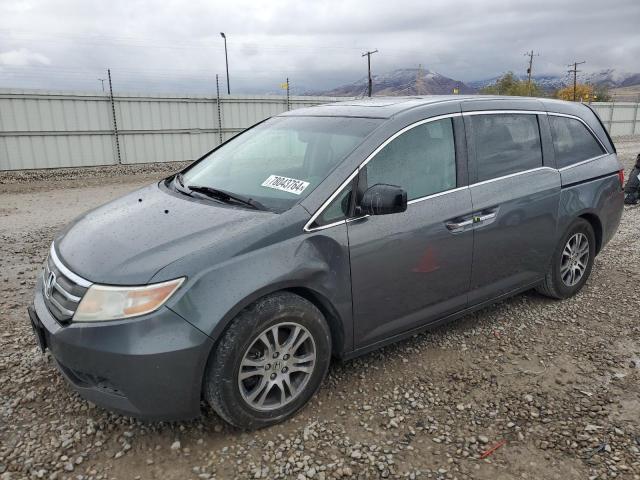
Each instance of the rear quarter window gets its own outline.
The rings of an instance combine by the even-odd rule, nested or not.
[[[561,168],[602,155],[605,152],[600,144],[593,135],[582,122],[573,118],[550,115],[549,118],[554,147],[556,158],[557,167]]]

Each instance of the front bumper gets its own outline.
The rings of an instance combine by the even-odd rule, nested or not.
[[[86,399],[102,407],[136,417],[154,420],[172,420],[197,417],[200,412],[201,386],[206,364],[213,342],[210,338],[168,308],[162,306],[158,311],[140,317],[117,321],[61,325],[51,314],[44,303],[41,280],[37,282],[33,307],[30,307],[30,317],[40,331],[45,345],[55,359],[59,369],[73,389]]]

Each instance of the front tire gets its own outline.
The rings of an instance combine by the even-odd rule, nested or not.
[[[596,242],[593,228],[589,222],[582,218],[576,218],[560,241],[552,259],[551,265],[542,284],[537,287],[538,292],[550,297],[560,299],[566,299],[578,293],[583,287],[590,275],[596,254],[595,248]]]
[[[290,292],[279,292],[261,299],[245,309],[233,320],[210,357],[205,376],[204,389],[206,399],[219,416],[232,425],[245,429],[257,429],[278,423],[290,417],[303,407],[318,389],[328,369],[331,356],[331,335],[324,316],[311,302]]]

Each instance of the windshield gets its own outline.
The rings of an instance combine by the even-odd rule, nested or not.
[[[181,179],[186,186],[194,185],[214,188],[255,200],[269,209],[280,212],[288,209],[305,197],[328,176],[332,169],[350,153],[381,121],[375,119],[336,117],[293,117],[274,117],[240,135],[210,154],[185,172]]]

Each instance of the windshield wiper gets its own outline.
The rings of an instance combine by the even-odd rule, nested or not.
[[[189,189],[185,186],[182,173],[178,173],[174,178],[174,187],[180,192],[187,195],[191,196]]]
[[[186,185],[184,188],[192,192],[196,192],[226,203],[233,201],[257,210],[269,210],[259,202],[250,198],[223,190],[207,186],[193,185]],[[178,182],[183,178],[177,178]]]

